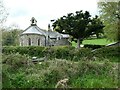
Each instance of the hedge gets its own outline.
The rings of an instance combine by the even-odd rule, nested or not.
[[[61,59],[71,60],[75,60],[77,61],[84,58],[84,61],[86,57],[86,60],[93,59],[93,57],[104,58],[112,58],[110,57],[120,58],[120,47],[105,47],[94,50],[96,51],[90,52],[93,50],[89,48],[82,48],[78,49],[77,47],[77,49],[71,46],[61,46],[45,47],[31,46],[27,47],[23,47],[17,46],[18,47],[13,46],[15,47],[11,46],[4,46],[2,50],[3,53],[5,54],[18,53],[23,55],[26,54],[32,57],[35,56],[39,58],[46,57],[48,58],[46,59],[52,59],[56,58]]]
[[[35,56],[42,57],[45,55],[41,52],[46,48],[44,47],[30,46],[26,47],[14,46],[3,46],[2,51],[2,53],[9,54],[13,53],[17,53],[22,54],[22,55],[27,54],[32,57]]]
[[[117,46],[113,47],[105,47],[97,49],[91,53],[93,53],[93,57],[94,56],[101,58],[111,58],[109,59],[116,58],[118,62],[119,60],[120,62],[120,47],[115,47]]]
[[[56,58],[61,59],[65,59],[69,60],[68,59],[72,60],[74,59],[78,60],[83,57],[88,57],[90,55],[91,51],[91,49],[87,48],[83,48],[77,49],[71,46],[62,46],[46,47],[42,47],[32,46],[26,47],[22,47],[16,46],[18,47],[13,46],[15,47],[11,46],[4,46],[2,50],[3,53],[5,54],[18,53],[23,55],[26,54],[32,57],[35,56],[39,58],[43,57],[47,57],[49,59]]]

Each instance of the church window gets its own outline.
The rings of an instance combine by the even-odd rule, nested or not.
[[[38,47],[40,44],[40,39],[38,39]]]
[[[29,47],[31,44],[31,39],[29,37],[28,42]]]

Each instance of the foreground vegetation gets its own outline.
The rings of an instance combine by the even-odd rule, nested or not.
[[[6,54],[13,54],[18,53],[23,55],[25,54],[29,56],[30,57],[35,57],[42,58],[44,57],[48,59],[56,59],[54,58],[60,59],[64,59],[74,61],[79,61],[79,59],[86,58],[94,60],[96,60],[96,58],[100,58],[101,61],[103,57],[104,58],[111,58],[109,59],[113,61],[117,60],[117,61],[120,59],[115,59],[115,60],[112,58],[120,58],[120,54],[119,56],[120,51],[120,47],[106,47],[100,48],[96,50],[95,51],[90,48],[83,48],[77,49],[73,47],[69,46],[60,46],[48,47],[44,47],[30,46],[28,47],[24,46],[26,47],[15,46],[17,47],[13,46],[4,46],[2,50],[3,53]]]
[[[25,48],[21,50],[19,46],[19,52],[17,53],[14,51],[18,49],[13,49],[13,46],[10,53],[9,51],[8,53],[8,47],[2,49],[4,50],[2,57],[3,57],[2,62],[3,72],[2,70],[3,88],[49,88],[53,88],[56,86],[57,82],[61,80],[66,78],[69,79],[67,85],[72,88],[117,88],[118,86],[118,68],[119,56],[119,52],[118,47],[110,47],[98,49],[97,51],[91,52],[91,49],[81,48],[83,49],[77,50],[72,47],[56,47],[39,49],[43,47],[23,47]],[[37,53],[37,49],[38,51],[42,50],[43,56],[38,57],[44,57],[45,54],[47,56],[44,61],[37,63],[36,64],[32,62],[30,53],[32,53],[35,55],[32,50],[36,50],[35,52]],[[20,53],[25,49],[26,50],[30,50],[31,52],[24,54]],[[37,56],[41,55],[42,54],[38,52],[38,55],[36,54]],[[10,51],[10,46],[9,49]]]

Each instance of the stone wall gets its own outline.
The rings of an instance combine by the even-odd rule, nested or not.
[[[61,39],[56,41],[55,46],[64,45],[70,45],[70,41],[69,43],[68,39],[64,38]]]
[[[70,41],[69,43],[68,39],[63,38],[61,39],[49,39],[48,41],[48,38],[42,35],[24,35],[20,36],[20,46],[48,46],[48,45],[51,46],[55,46],[66,45],[70,45]],[[30,40],[29,41],[29,39],[30,39]],[[39,42],[39,43],[38,44],[38,42]],[[30,44],[31,45],[29,45],[29,44]]]
[[[39,42],[39,46],[45,46],[46,45],[46,42],[45,43],[46,39],[45,36],[41,36],[41,35],[23,35],[20,37],[20,46],[29,46],[29,38],[31,42],[31,46],[38,46],[38,42]],[[40,40],[39,39],[40,39]],[[39,41],[38,40],[39,40]]]

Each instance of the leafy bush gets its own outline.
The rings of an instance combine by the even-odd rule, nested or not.
[[[39,58],[43,57],[47,57],[48,59],[52,59],[56,58],[61,59],[73,60],[74,59],[78,60],[82,57],[90,56],[90,51],[92,50],[87,48],[75,49],[74,47],[68,46],[50,47],[37,47],[33,46],[25,47],[12,47],[4,46],[2,52],[6,54],[15,53],[19,52],[19,53],[23,55],[26,54],[32,57],[35,56]]]
[[[24,54],[28,54],[30,56],[34,56],[43,57],[44,55],[42,51],[43,51],[45,47],[31,46],[26,47],[25,45],[25,47],[15,46],[3,46],[2,52],[5,54],[15,53],[19,52],[17,53],[24,55]]]
[[[81,49],[77,49],[70,51],[70,56],[72,56],[72,60],[79,61],[77,60],[81,60],[81,58],[89,58],[90,59],[92,54],[91,53],[91,49],[87,48],[79,48]]]
[[[15,54],[3,55],[2,59],[2,63],[5,64],[10,65],[13,69],[13,70],[17,69],[21,67],[25,67],[29,65],[31,61],[30,60],[28,56],[26,55],[22,55],[18,53]]]
[[[53,47],[55,55],[56,58],[61,59],[69,59],[71,57],[70,52],[71,50],[75,50],[75,48],[73,47],[69,47],[71,46],[67,47],[69,46],[64,46],[60,47]]]
[[[117,58],[120,58],[120,54],[119,56],[120,51],[120,47],[105,47],[97,49],[92,52],[90,51],[93,51],[89,48],[83,48],[77,49],[73,47],[69,46],[61,46],[57,47],[59,46],[55,47],[57,46],[51,47],[39,47],[35,46],[23,47],[11,47],[5,46],[4,48],[3,46],[2,52],[5,54],[17,53],[17,52],[23,55],[26,54],[32,57],[35,56],[39,58],[46,57],[46,59],[53,59],[57,58],[60,59],[73,60],[77,61],[83,59],[81,58],[86,58],[88,60],[87,58],[89,58],[91,61],[92,59],[95,60],[95,58],[100,58],[102,60],[105,58],[113,58],[113,62],[115,58],[116,61],[118,61]]]
[[[117,58],[118,63],[120,60],[120,47],[105,47],[103,48],[97,49],[94,51],[93,52],[93,56],[94,56],[98,57],[102,59],[107,58],[113,58],[111,59],[116,58]]]

